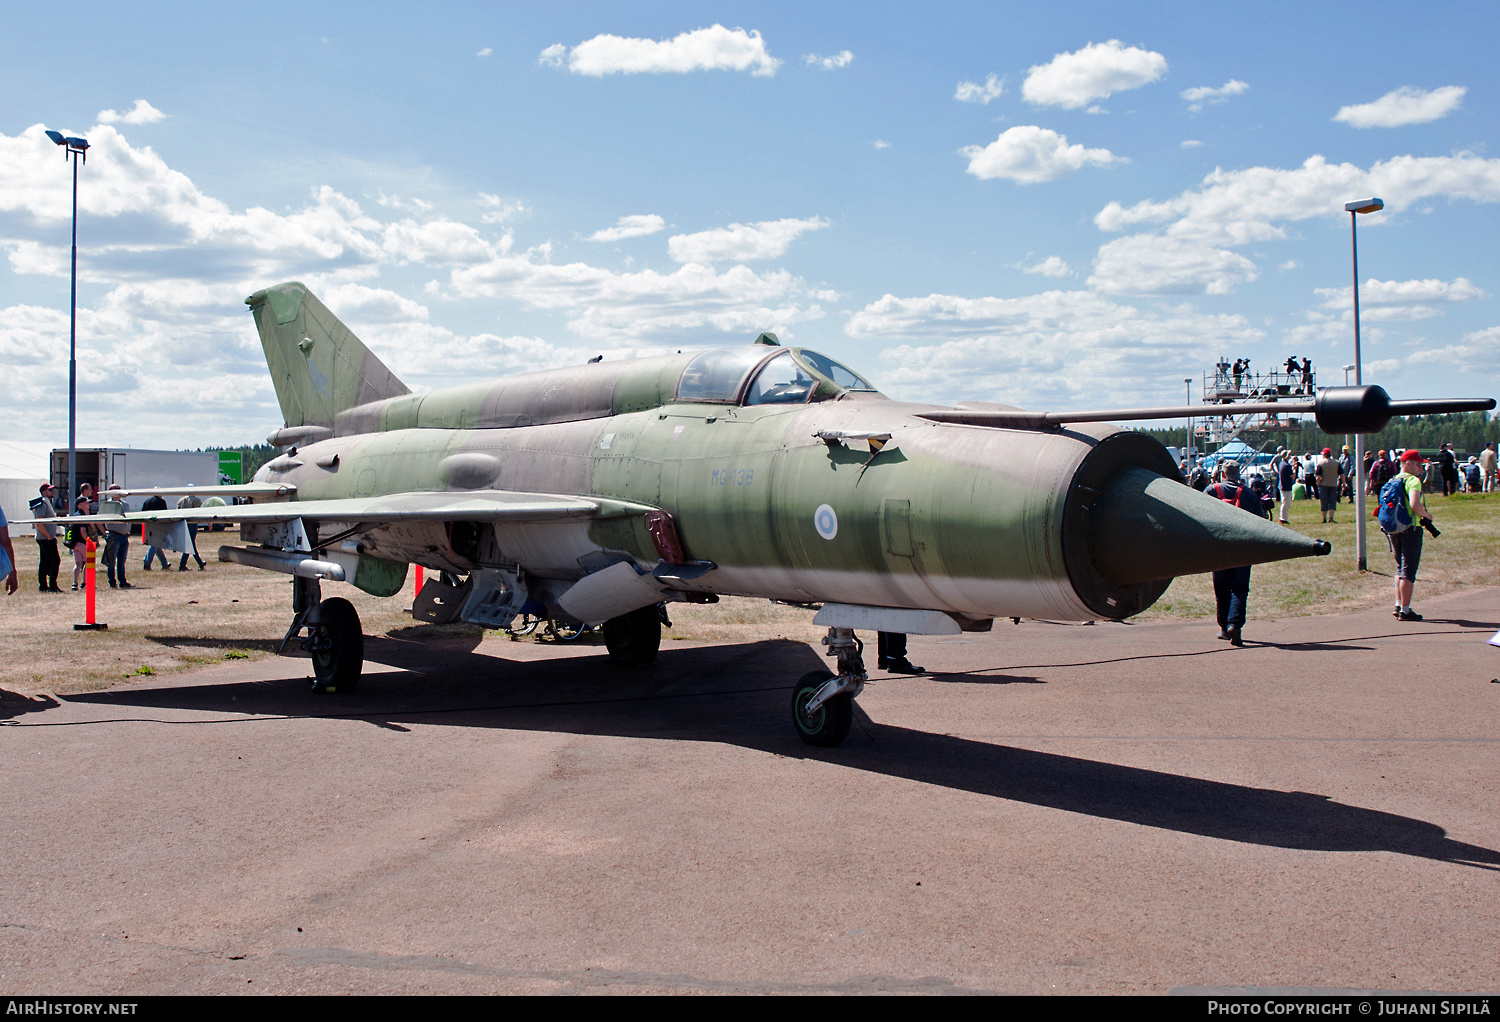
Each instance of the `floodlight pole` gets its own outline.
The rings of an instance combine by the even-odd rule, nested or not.
[[[1187,463],[1190,472],[1193,468],[1195,461],[1195,448],[1193,432],[1193,417],[1189,416],[1187,422],[1186,444],[1187,450]],[[1187,405],[1191,406],[1191,378],[1185,378]]]
[[[69,438],[68,491],[65,497],[65,510],[70,513],[75,507],[77,498],[76,429],[76,344],[78,171],[80,159],[85,163],[89,142],[81,137],[66,137],[54,130],[48,130],[44,133],[57,145],[64,148],[64,157],[72,160],[72,237],[71,260],[69,389]]]
[[[78,490],[76,456],[76,321],[77,267],[77,200],[79,159],[85,153],[70,146],[65,153],[72,161],[72,237],[71,260],[70,328],[69,389],[69,444],[67,506],[68,514],[75,510]]]
[[[1345,209],[1351,215],[1351,251],[1353,271],[1354,373],[1356,386],[1362,386],[1362,367],[1359,300],[1359,280],[1357,256],[1357,233],[1356,222],[1357,214],[1374,212],[1383,208],[1383,201],[1377,198],[1346,202]],[[1365,480],[1363,473],[1364,437],[1362,433],[1356,433],[1355,468],[1361,477],[1354,487],[1356,520],[1357,570],[1364,573],[1367,569]]]

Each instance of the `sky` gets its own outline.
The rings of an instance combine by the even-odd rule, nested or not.
[[[947,404],[976,399],[1052,410],[1175,403],[1222,355],[1267,371],[1293,355],[1310,358],[1328,385],[1353,361],[1349,200],[1380,196],[1387,208],[1358,220],[1364,378],[1399,397],[1493,396],[1500,391],[1500,267],[1493,253],[1500,219],[1500,157],[1487,154],[1497,112],[1493,9],[1479,4],[940,4],[367,4],[266,3],[244,10],[197,4],[12,6],[0,57],[0,439],[66,441],[71,170],[44,130],[85,135],[93,146],[79,176],[79,442],[161,448],[260,442],[281,420],[244,296],[278,281],[301,279],[414,390],[583,361],[750,342],[762,330],[841,359],[894,398]]]

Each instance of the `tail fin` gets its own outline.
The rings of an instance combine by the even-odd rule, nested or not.
[[[301,283],[292,281],[259,291],[244,300],[252,309],[280,407],[288,426],[314,425],[332,427],[338,413],[369,402],[406,394],[411,391]]]

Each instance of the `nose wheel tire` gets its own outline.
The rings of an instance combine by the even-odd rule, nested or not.
[[[313,691],[321,693],[349,692],[357,688],[362,670],[363,654],[363,634],[357,612],[350,602],[340,597],[321,601],[319,608],[321,620],[312,630],[311,653],[314,672]]]
[[[804,709],[825,682],[836,676],[827,670],[815,670],[804,675],[794,688],[791,706],[793,721],[799,737],[809,745],[820,747],[833,747],[839,745],[846,737],[851,727],[853,718],[853,697],[848,693],[838,694],[827,701],[808,719]]]

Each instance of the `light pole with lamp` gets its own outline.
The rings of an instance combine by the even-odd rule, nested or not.
[[[1351,215],[1351,250],[1353,269],[1354,372],[1356,386],[1362,386],[1362,363],[1360,339],[1359,286],[1358,274],[1356,214],[1367,214],[1383,209],[1383,200],[1374,197],[1346,203],[1344,208]],[[1355,496],[1357,554],[1357,570],[1361,572],[1367,571],[1365,480],[1361,479],[1354,488]],[[1355,464],[1363,468],[1364,434],[1356,434]]]
[[[65,159],[72,159],[73,169],[71,280],[70,316],[69,403],[69,438],[68,491],[66,495],[66,506],[69,514],[75,508],[77,496],[76,435],[76,303],[77,281],[77,199],[78,168],[80,159],[85,163],[89,142],[81,137],[66,137],[55,131],[49,130],[45,133],[56,144],[65,148]]]
[[[1194,418],[1190,416],[1187,421],[1186,442],[1186,457],[1189,473],[1191,473],[1195,463],[1195,441],[1193,432]],[[1185,378],[1186,390],[1186,404],[1191,406],[1191,378]]]

